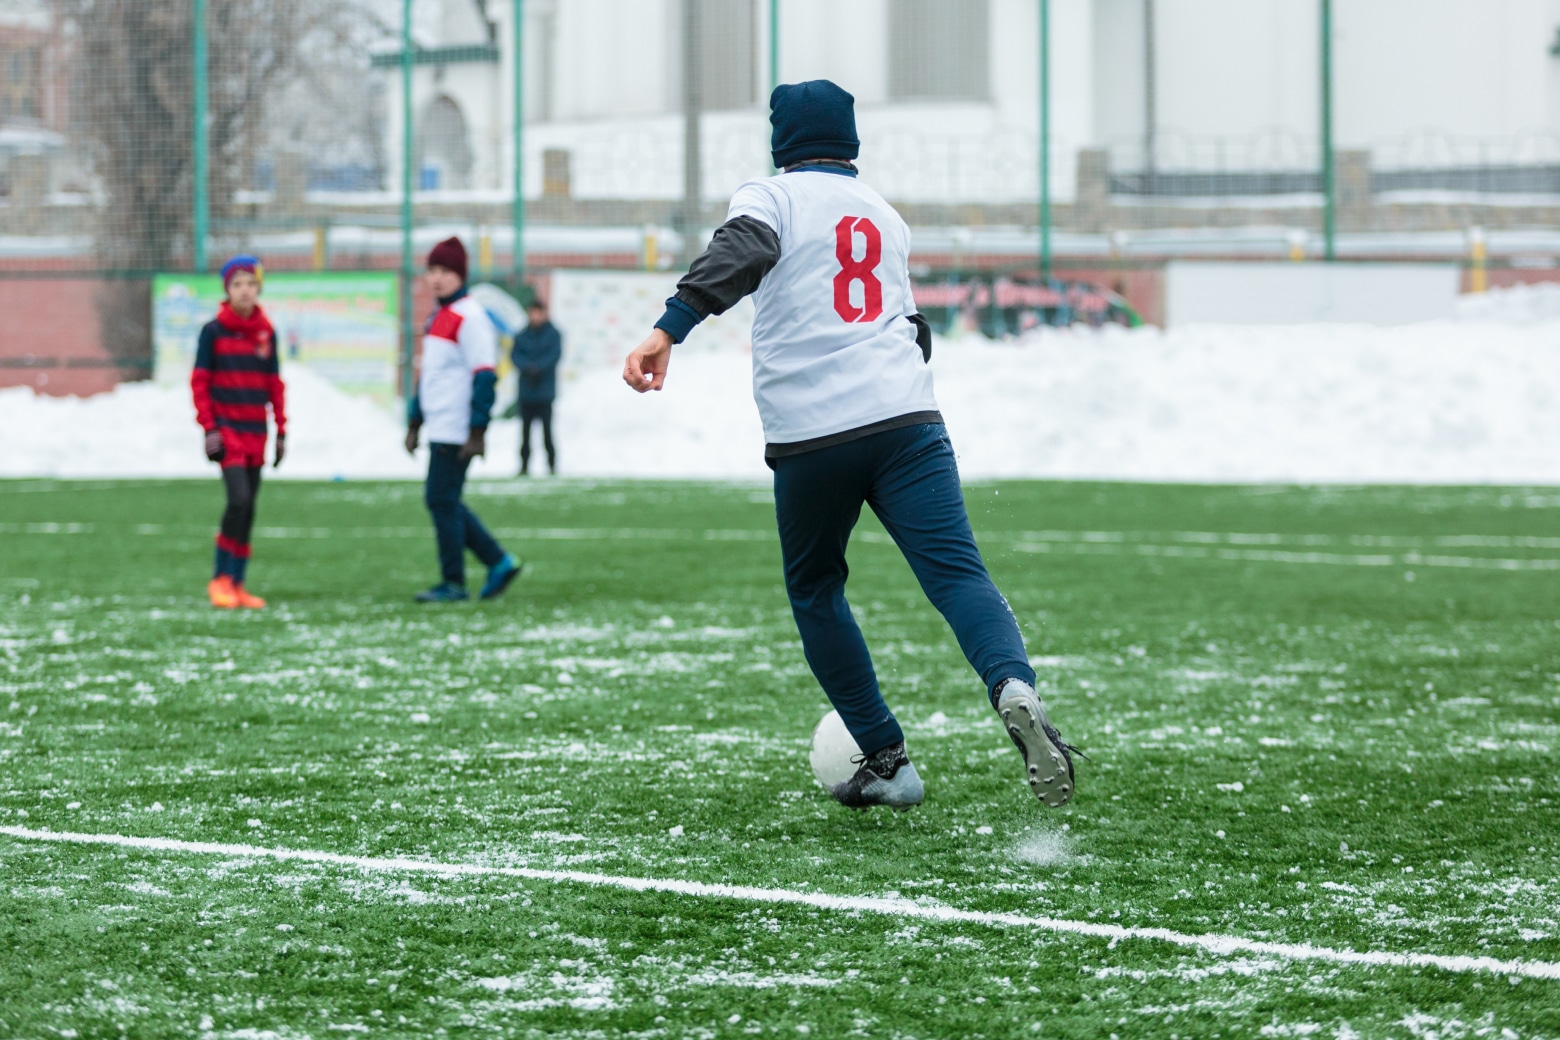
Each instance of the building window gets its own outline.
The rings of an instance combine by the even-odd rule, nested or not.
[[[417,123],[415,142],[420,185],[427,189],[466,189],[471,187],[473,157],[468,139],[465,117],[456,102],[444,95],[429,103]]]
[[[696,44],[699,48],[701,81],[701,107],[706,110],[736,109],[749,107],[756,103],[757,46],[755,8],[759,0],[683,0],[698,5],[698,27]]]
[[[989,0],[964,0],[958,4],[942,0],[894,0],[889,25],[889,95],[895,100],[988,100],[990,95],[988,72],[989,44]]]

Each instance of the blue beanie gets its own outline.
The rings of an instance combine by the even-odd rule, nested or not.
[[[782,169],[799,161],[824,158],[852,160],[858,156],[860,144],[856,131],[852,95],[831,81],[814,80],[795,84],[781,84],[771,94],[772,154],[775,166]]]

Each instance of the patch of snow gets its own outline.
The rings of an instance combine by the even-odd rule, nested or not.
[[[1022,862],[1038,866],[1049,867],[1065,865],[1075,860],[1070,838],[1063,833],[1047,831],[1034,831],[1020,841],[1013,850],[1014,857]]]
[[[760,974],[749,972],[704,972],[692,975],[683,980],[685,985],[727,986],[757,989],[772,989],[785,986],[815,988],[825,988],[838,985],[842,980],[815,975],[786,973]]]
[[[1560,439],[1560,359],[1548,292],[1542,304],[1499,305],[1543,316],[1543,324],[1492,323],[1489,316],[1392,328],[1340,325],[1253,327],[1194,325],[1176,329],[1041,330],[1009,344],[971,336],[938,341],[933,357],[937,396],[966,478],[1030,477],[1205,481],[1392,482],[1560,484],[1560,454],[1548,449]],[[573,360],[556,406],[556,433],[567,475],[769,479],[762,457],[764,439],[750,395],[750,357],[732,346],[700,347],[697,335],[674,356],[665,392],[636,396],[620,383],[621,355]],[[0,389],[0,476],[109,477],[210,477],[186,386],[136,383],[88,399],[39,397],[27,388]],[[424,462],[405,455],[400,417],[364,398],[350,396],[303,366],[289,366],[289,444],[278,478],[418,478]],[[489,432],[488,456],[473,465],[473,477],[511,476],[518,453],[518,423],[499,420]],[[1023,424],[992,425],[987,418],[1005,404],[1027,416]]]
[[[1492,289],[1483,293],[1470,293],[1459,295],[1454,303],[1454,314],[1459,321],[1524,326],[1560,321],[1560,283],[1539,283]]]

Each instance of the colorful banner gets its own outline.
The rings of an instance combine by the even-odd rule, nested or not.
[[[392,273],[285,272],[265,275],[261,304],[274,326],[283,367],[305,365],[344,391],[389,405],[397,396],[398,306],[396,276]],[[224,296],[220,277],[213,275],[161,274],[153,282],[153,319],[157,378],[173,384],[188,379],[202,326],[213,318]]]
[[[1018,335],[1041,325],[1064,327],[1078,323],[1095,327],[1112,322],[1136,328],[1143,321],[1124,298],[1103,287],[1085,282],[1048,281],[1040,284],[1020,282],[1004,277],[974,275],[913,282],[913,294],[917,305],[938,332],[947,335],[963,331],[979,331],[991,339]]]

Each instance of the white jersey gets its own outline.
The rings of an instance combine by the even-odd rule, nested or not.
[[[932,376],[907,316],[916,312],[908,270],[910,230],[901,217],[875,190],[841,171],[814,168],[747,182],[733,196],[727,219],[749,216],[774,229],[780,240],[780,258],[754,292],[755,316],[752,335],[753,390],[768,443],[787,444],[841,433],[912,413],[936,411]]]
[[[432,318],[423,339],[418,401],[424,418],[424,436],[429,443],[462,444],[468,439],[474,377],[477,372],[495,369],[498,343],[497,330],[481,305],[471,297],[465,296],[438,310]]]

